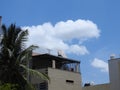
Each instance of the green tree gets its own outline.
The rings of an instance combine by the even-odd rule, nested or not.
[[[11,24],[8,28],[4,25],[2,25],[2,34],[0,38],[1,38],[0,47],[0,79],[1,83],[8,83],[15,84],[19,85],[19,90],[25,90],[26,86],[28,86],[28,83],[26,79],[23,74],[23,71],[27,72],[31,72],[30,73],[35,75],[36,74],[41,78],[47,80],[49,80],[49,77],[46,75],[42,73],[36,71],[27,67],[27,62],[32,59],[32,50],[33,50],[38,47],[32,45],[27,48],[25,46],[25,42],[27,41],[28,31],[26,30],[22,30],[22,29],[18,27],[17,28],[15,24]]]
[[[17,85],[8,83],[4,83],[6,84],[0,85],[0,90],[17,90],[16,86],[17,88]]]

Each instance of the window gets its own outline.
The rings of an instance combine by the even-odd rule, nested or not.
[[[66,80],[66,83],[70,83],[73,84],[75,82],[72,80]]]
[[[48,86],[47,87],[47,83],[43,82],[45,83],[40,83],[39,88],[40,86],[40,90],[47,90]]]
[[[43,82],[44,83],[34,84],[34,86],[36,90],[48,90],[48,86],[47,83]]]

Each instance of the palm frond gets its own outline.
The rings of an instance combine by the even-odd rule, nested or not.
[[[16,60],[16,64],[22,63],[22,62],[26,61],[26,62],[32,59],[32,50],[36,49],[37,48],[39,47],[37,46],[32,45],[30,46],[29,47],[25,49],[20,53],[19,54]]]
[[[28,72],[32,75],[34,76],[38,76],[37,77],[46,81],[49,81],[51,79],[48,77],[49,76],[44,73],[40,73],[40,72],[29,68],[22,64],[19,65],[22,67]]]
[[[16,49],[19,49],[20,46],[22,50],[24,46],[25,48],[25,43],[23,43],[27,41],[27,39],[28,31],[26,29],[25,31],[21,31],[15,41]]]
[[[8,55],[10,58],[14,56],[14,53],[13,55],[14,51],[12,51],[8,48],[7,47]]]

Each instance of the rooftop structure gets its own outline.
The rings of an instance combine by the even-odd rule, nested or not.
[[[41,72],[43,72],[47,74],[50,78],[50,83],[47,83],[35,77],[31,77],[30,80],[31,81],[33,85],[35,85],[37,90],[82,90],[81,81],[80,65],[80,61],[75,60],[66,58],[61,56],[56,56],[49,54],[34,54],[33,57],[31,64],[30,63],[31,68],[32,68]]]

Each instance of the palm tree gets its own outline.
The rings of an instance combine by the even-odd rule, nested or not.
[[[25,64],[31,60],[32,58],[32,50],[38,47],[32,45],[27,48],[25,48],[25,43],[27,40],[28,31],[27,30],[23,30],[20,28],[15,26],[15,24],[11,24],[7,29],[5,25],[2,25],[2,33],[0,45],[0,79],[1,83],[7,83],[18,84],[19,86],[19,90],[25,90],[26,85],[28,85],[28,83],[22,72],[25,71],[30,72],[30,73],[39,75],[42,79],[49,80],[49,77],[44,74],[28,68]]]

